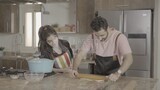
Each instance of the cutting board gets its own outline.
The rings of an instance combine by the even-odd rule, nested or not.
[[[81,74],[79,73],[77,77],[80,78],[84,78],[94,80],[107,80],[109,79],[105,76],[92,74]]]

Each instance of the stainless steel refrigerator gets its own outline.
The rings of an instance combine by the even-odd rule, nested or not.
[[[133,53],[133,63],[131,67],[129,69],[125,74],[128,76],[145,77],[152,77],[152,56],[151,54],[152,50],[152,15],[152,11],[150,10],[128,10],[126,11],[98,11],[98,14],[103,17],[107,19],[109,26],[114,27],[118,30],[125,34],[128,39],[130,45]]]

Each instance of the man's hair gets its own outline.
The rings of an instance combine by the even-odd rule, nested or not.
[[[100,16],[96,16],[92,21],[90,24],[90,25],[94,32],[95,30],[97,32],[101,30],[102,27],[103,29],[107,30],[108,26],[107,20],[104,18]]]

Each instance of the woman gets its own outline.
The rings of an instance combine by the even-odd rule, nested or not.
[[[46,58],[50,59],[55,60],[55,62],[53,66],[53,71],[56,72],[69,72],[71,65],[72,67],[72,62],[71,60],[73,57],[72,51],[70,47],[70,43],[69,45],[68,41],[59,39],[57,33],[54,29],[54,28],[49,25],[44,25],[46,26],[41,26],[39,30],[39,38],[38,49],[41,53],[41,58]]]

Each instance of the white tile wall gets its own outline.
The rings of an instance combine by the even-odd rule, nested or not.
[[[4,51],[9,51],[14,52],[15,51],[17,47],[16,42],[16,37],[17,39],[17,43],[24,42],[22,41],[21,40],[19,36],[19,34],[0,34],[0,48],[1,46],[6,48],[5,49]],[[68,34],[59,34],[59,38],[69,41],[69,42],[71,46],[74,45],[75,45],[75,49],[79,49],[81,46],[83,42],[87,36],[89,34],[72,34],[66,33]],[[23,52],[22,50],[21,52]]]
[[[71,46],[74,45],[76,46],[76,49],[79,49],[82,45],[84,41],[88,35],[89,34],[59,34],[59,38],[66,40],[69,42]]]
[[[16,34],[0,34],[0,47],[5,47],[4,51],[13,51],[13,50],[15,46],[15,38]]]

